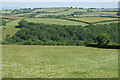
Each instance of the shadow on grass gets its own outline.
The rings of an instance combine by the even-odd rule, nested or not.
[[[15,26],[15,28],[20,28],[20,26]]]
[[[120,46],[118,45],[104,45],[100,46],[96,44],[89,44],[85,46],[88,47],[94,47],[99,48],[112,49],[120,49]]]

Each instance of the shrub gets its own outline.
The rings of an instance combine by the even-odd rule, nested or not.
[[[109,43],[109,39],[108,35],[104,34],[99,35],[97,38],[96,37],[98,44],[99,45],[107,45]]]

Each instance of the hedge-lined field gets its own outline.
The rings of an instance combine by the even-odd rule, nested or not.
[[[95,22],[107,20],[115,20],[119,18],[113,18],[101,17],[82,17],[80,18],[69,18],[75,20],[79,20],[87,22]]]
[[[56,19],[48,18],[32,18],[28,19],[25,19],[29,22],[41,23],[48,24],[52,24],[65,25],[80,25],[84,26],[88,24],[86,24],[81,22],[72,21],[60,19]]]

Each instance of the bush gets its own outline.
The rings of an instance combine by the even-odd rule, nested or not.
[[[99,45],[107,45],[109,43],[109,39],[108,35],[104,34],[99,35],[97,38],[96,37],[98,44]]]
[[[33,42],[30,40],[28,40],[24,42],[23,45],[33,45]]]

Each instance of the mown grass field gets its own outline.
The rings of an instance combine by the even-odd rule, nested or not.
[[[113,18],[101,17],[82,17],[80,18],[69,18],[75,20],[79,20],[87,22],[95,22],[107,20],[115,20],[119,18]]]
[[[81,22],[72,21],[60,19],[56,19],[48,18],[31,18],[29,19],[25,19],[30,22],[42,23],[49,24],[53,24],[66,25],[80,25],[84,26],[88,24],[86,24]]]
[[[23,45],[25,46],[13,45],[3,45],[3,51],[2,55],[3,59],[2,58],[3,64],[3,78],[44,78],[114,78],[112,77],[117,78],[118,76],[118,50],[112,49],[104,49],[92,48],[76,46],[34,46],[36,45],[32,46]]]

